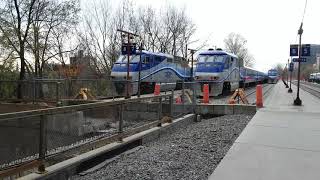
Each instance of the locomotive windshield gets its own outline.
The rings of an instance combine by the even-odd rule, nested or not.
[[[198,62],[202,63],[206,62],[217,63],[224,63],[226,58],[226,55],[199,55],[198,58]]]
[[[269,76],[276,76],[277,75],[277,71],[273,70],[269,70],[268,73]]]
[[[128,59],[127,55],[120,55],[117,61],[115,62],[120,63],[127,63],[127,59]],[[130,56],[129,62],[132,63],[138,63],[140,59],[139,55],[132,55],[134,56]]]

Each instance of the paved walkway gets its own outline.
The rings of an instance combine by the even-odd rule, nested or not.
[[[265,103],[265,108],[260,109],[253,118],[235,142],[209,179],[212,180],[298,180],[320,180],[320,99],[319,99],[300,89],[300,96],[303,106],[292,106],[293,102],[296,96],[296,87],[293,85],[293,93],[289,94],[283,83],[279,82],[274,88]]]

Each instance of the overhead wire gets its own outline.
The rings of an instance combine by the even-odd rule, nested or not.
[[[301,23],[303,23],[306,12],[308,0],[305,0],[304,10],[303,11]],[[296,44],[298,39],[298,35],[297,33],[294,44]]]
[[[306,0],[305,3],[304,9],[302,17],[302,19],[301,23],[303,23],[306,12],[307,2],[309,0]]]

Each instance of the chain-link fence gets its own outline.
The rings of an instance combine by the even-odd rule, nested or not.
[[[112,97],[117,96],[115,89],[112,82],[110,78],[105,78],[101,79],[39,79],[19,81],[14,81],[12,80],[8,81],[4,80],[0,80],[0,100],[17,100],[17,98],[19,84],[22,90],[22,96],[20,100],[27,101],[57,101],[60,99],[74,99],[79,93],[82,89],[87,89],[90,93],[95,99],[108,98]]]
[[[174,112],[174,98],[180,95],[167,92],[163,92],[158,95],[154,96],[143,95],[139,98],[109,100],[93,103],[62,107],[14,113],[0,114],[0,171],[6,169],[35,160],[43,161],[56,156],[64,152],[76,149],[92,142],[110,137],[114,137],[118,140],[137,132],[140,127],[153,127],[162,124],[164,117],[173,118],[177,113]],[[39,167],[39,171],[44,170],[44,162]],[[184,114],[180,110],[179,114]]]
[[[44,171],[44,165],[43,161],[53,158],[58,157],[65,152],[79,153],[76,148],[87,146],[93,142],[108,139],[113,139],[104,142],[109,142],[120,139],[151,127],[158,126],[165,122],[169,122],[173,119],[189,113],[194,113],[197,102],[197,90],[199,90],[197,83],[191,82],[180,82],[180,84],[171,83],[159,83],[160,92],[156,92],[156,88],[153,86],[154,95],[147,94],[143,94],[139,97],[106,99],[98,102],[39,110],[28,111],[15,113],[0,114],[0,171],[6,169],[35,160],[40,160],[39,171]],[[51,82],[43,82],[37,83],[41,86],[46,83],[53,86],[47,89],[52,90],[49,94],[53,94],[57,93],[60,98],[67,96],[64,86],[71,86],[64,83],[73,83],[72,87],[79,88],[86,88],[95,89],[94,93],[99,94],[99,89],[109,88],[109,84],[101,84],[98,82],[83,80],[82,82],[78,81],[72,82],[61,81]],[[172,89],[173,85],[181,88]],[[31,87],[38,87],[36,83]]]

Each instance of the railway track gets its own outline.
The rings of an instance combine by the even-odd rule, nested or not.
[[[246,98],[247,98],[250,104],[255,104],[255,96],[256,88],[254,85],[253,87],[249,87],[245,89]],[[233,93],[233,92],[225,96],[221,96],[210,98],[210,99],[213,103],[214,104],[226,104]],[[272,84],[264,84],[262,85],[263,91],[263,96],[264,96],[271,90],[274,85]]]
[[[271,90],[274,85],[272,84],[264,84],[262,85],[263,91],[263,96],[264,96]],[[246,94],[246,98],[247,97],[251,96],[255,94],[256,90],[254,87],[252,92],[251,90],[250,92]]]
[[[300,82],[300,87],[304,90],[313,95],[319,98],[320,98],[320,87],[319,85],[305,82]],[[294,81],[293,84],[297,85],[296,81],[295,83]]]

